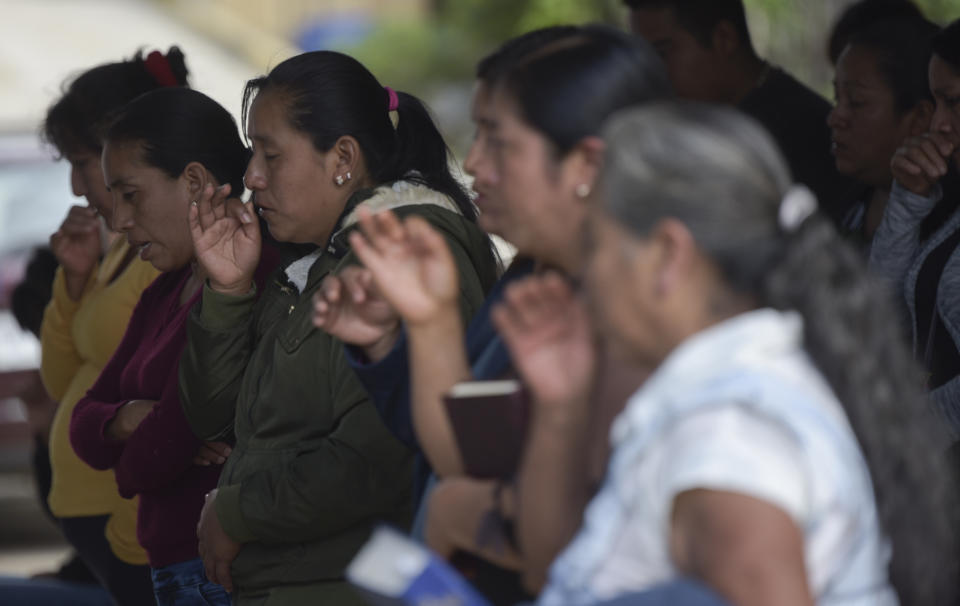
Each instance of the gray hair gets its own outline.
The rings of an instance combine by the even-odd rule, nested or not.
[[[731,288],[754,297],[760,306],[797,310],[804,318],[804,347],[842,403],[870,467],[880,516],[894,546],[891,576],[903,604],[949,604],[956,598],[955,495],[952,477],[931,437],[938,433],[923,413],[926,403],[918,373],[887,293],[868,278],[863,258],[821,215],[805,216],[789,229],[781,229],[781,201],[792,188],[784,159],[768,134],[755,122],[732,109],[693,104],[652,104],[617,114],[606,127],[607,155],[604,182],[607,212],[631,232],[643,237],[662,219],[671,217],[685,224],[704,253],[715,262]]]
[[[604,184],[607,211],[628,229],[640,235],[646,234],[661,219],[672,216],[686,225],[698,243],[720,266],[733,287],[755,292],[763,273],[775,260],[783,239],[778,223],[779,206],[792,181],[786,162],[770,135],[755,121],[732,109],[698,103],[656,103],[620,112],[609,121],[603,134],[608,146]]]

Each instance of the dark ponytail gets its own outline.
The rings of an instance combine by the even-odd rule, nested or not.
[[[139,51],[129,60],[101,65],[85,71],[65,86],[62,96],[49,108],[42,129],[42,137],[63,155],[88,150],[99,153],[104,130],[119,110],[127,103],[143,93],[174,83],[178,86],[188,86],[188,71],[183,54],[178,47],[172,46],[165,55],[160,55],[160,61],[165,62],[171,77],[158,79],[148,68],[143,52]]]
[[[861,254],[838,236],[832,224],[819,215],[809,218],[792,237],[780,262],[770,270],[761,295],[762,303],[778,309],[794,309],[810,320],[804,323],[805,348],[842,403],[871,470],[880,519],[894,546],[890,577],[904,605],[951,604],[957,595],[957,565],[955,551],[955,487],[942,450],[943,432],[934,425],[922,388],[922,376],[904,340],[902,327],[890,302],[891,295],[868,277]]]
[[[198,162],[211,172],[220,183],[229,183],[232,191],[238,195],[244,191],[243,178],[250,152],[243,143],[232,115],[214,100],[199,92],[188,88],[163,88],[144,94],[127,105],[106,131],[105,141],[137,143],[141,148],[143,160],[149,165],[158,168],[172,178],[178,178],[189,163]]]
[[[623,113],[606,128],[608,152],[605,182],[608,211],[625,227],[642,236],[668,216],[686,224],[700,248],[718,267],[730,290],[752,297],[759,306],[799,312],[804,319],[804,347],[843,405],[869,467],[882,527],[894,545],[891,578],[903,605],[952,604],[957,592],[953,485],[929,407],[921,389],[921,380],[888,295],[868,276],[862,256],[838,235],[826,219],[817,213],[796,225],[782,226],[781,205],[792,184],[784,159],[768,134],[751,119],[733,110],[696,104],[652,105]]]
[[[277,65],[268,75],[248,81],[244,90],[242,119],[245,129],[251,103],[257,94],[272,91],[279,93],[287,106],[287,117],[292,127],[308,135],[319,152],[327,152],[341,136],[352,136],[358,141],[373,182],[378,185],[402,179],[420,183],[450,197],[468,219],[476,219],[476,211],[467,193],[449,170],[449,150],[423,103],[411,95],[399,91],[398,123],[396,129],[390,119],[388,93],[372,74],[358,61],[346,55],[331,51],[314,51],[295,56]]]

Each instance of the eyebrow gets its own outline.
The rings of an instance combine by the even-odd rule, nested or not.
[[[273,139],[268,135],[258,134],[249,135],[249,139],[253,141],[262,143],[269,144],[273,143]]]
[[[111,182],[106,186],[108,190],[110,190],[115,187],[122,185],[128,184],[126,177],[119,177]]]

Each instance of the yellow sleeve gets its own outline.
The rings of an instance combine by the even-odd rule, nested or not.
[[[54,280],[51,300],[46,308],[41,328],[41,377],[48,392],[55,401],[61,401],[75,374],[82,363],[82,359],[78,353],[73,339],[72,330],[73,319],[83,300],[96,281],[97,270],[91,272],[91,277],[79,301],[72,300],[67,293],[63,269],[58,267]]]

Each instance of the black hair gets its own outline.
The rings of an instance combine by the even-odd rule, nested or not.
[[[879,71],[886,84],[893,94],[896,111],[901,114],[907,112],[922,101],[934,101],[930,90],[927,66],[933,53],[932,42],[933,38],[939,31],[940,27],[922,18],[910,18],[896,21],[887,20],[875,23],[853,34],[847,46],[858,46],[871,50],[876,58]]]
[[[65,85],[61,96],[48,110],[42,128],[42,137],[63,155],[87,150],[99,153],[102,147],[101,142],[103,132],[115,113],[131,100],[148,91],[164,86],[148,69],[142,51],[138,51],[131,59],[102,65],[87,70]],[[183,54],[178,47],[172,45],[164,57],[178,85],[187,86],[188,71]]]
[[[467,218],[475,220],[477,212],[465,189],[451,173],[449,163],[450,152],[425,105],[413,95],[398,91],[398,121],[395,129],[389,115],[389,95],[373,74],[356,59],[334,51],[314,51],[295,56],[280,63],[268,75],[249,80],[244,88],[242,121],[245,129],[253,97],[257,94],[272,90],[280,93],[286,104],[286,116],[292,127],[309,136],[318,152],[327,152],[341,136],[352,136],[359,144],[372,180],[377,185],[403,180],[420,183],[451,198]]]
[[[922,12],[911,0],[862,0],[847,7],[839,16],[831,31],[827,46],[827,54],[831,64],[835,65],[840,55],[856,33],[869,27],[874,24],[885,21],[896,21],[915,18],[924,19]]]
[[[48,247],[41,247],[36,249],[27,265],[23,280],[13,289],[11,296],[11,310],[18,324],[25,330],[29,331],[39,338],[44,311],[52,296],[52,286],[59,263],[54,255]]]
[[[627,229],[643,238],[662,219],[671,217],[685,224],[706,256],[716,264],[730,289],[753,298],[760,307],[797,311],[803,318],[805,349],[842,404],[870,469],[881,525],[893,543],[891,578],[903,604],[952,604],[956,593],[955,497],[951,475],[947,469],[918,372],[887,293],[868,275],[862,255],[839,235],[829,221],[818,212],[794,225],[784,226],[780,218],[781,200],[790,192],[791,180],[785,160],[768,133],[754,120],[730,108],[687,103],[653,105],[625,112],[610,123],[605,132],[608,148],[605,182],[607,211]]]
[[[504,73],[498,85],[517,105],[524,121],[551,141],[558,156],[564,155],[586,136],[599,135],[603,123],[613,112],[628,106],[671,96],[672,91],[665,67],[654,49],[642,39],[602,25],[581,26],[575,35],[567,35],[543,46],[517,62]]]
[[[678,24],[694,36],[703,47],[712,49],[714,30],[723,21],[727,21],[732,25],[740,38],[741,48],[751,56],[756,56],[749,30],[743,0],[623,0],[631,10],[670,10],[676,19]]]
[[[476,78],[491,84],[495,82],[503,72],[513,64],[532,52],[558,40],[577,34],[581,30],[577,26],[565,25],[559,25],[530,31],[519,36],[510,39],[480,60],[476,67]]]
[[[939,57],[952,66],[954,70],[960,71],[960,19],[952,22],[941,30],[933,39],[933,52]]]
[[[220,183],[229,183],[236,196],[243,192],[243,177],[250,155],[239,134],[237,126],[231,114],[214,100],[198,91],[187,88],[176,87],[155,90],[138,97],[124,108],[106,131],[105,142],[130,142],[140,145],[143,160],[149,165],[158,168],[172,178],[178,178],[189,163],[198,162],[211,172]]]

